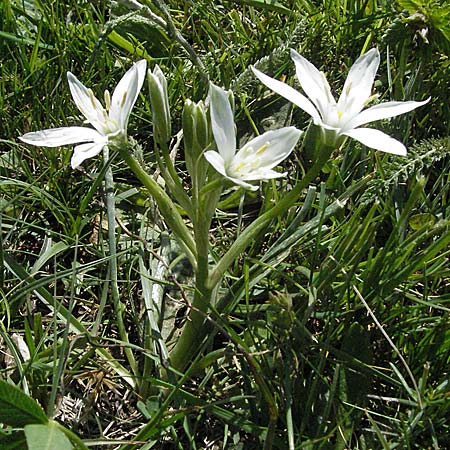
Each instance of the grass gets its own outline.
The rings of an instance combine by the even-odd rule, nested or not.
[[[449,67],[446,26],[431,15],[413,21],[404,11],[406,2],[338,0],[291,0],[272,5],[257,1],[167,1],[172,22],[200,59],[203,69],[168,31],[149,24],[149,13],[143,9],[120,21],[128,2],[56,2],[7,0],[0,5],[0,98],[2,113],[0,129],[0,237],[0,376],[37,401],[47,413],[92,448],[221,449],[296,449],[447,448],[449,444],[449,268]],[[217,310],[208,310],[210,331],[185,369],[165,377],[168,366],[165,356],[177,340],[188,310],[185,300],[193,297],[193,271],[147,194],[117,154],[111,164],[115,180],[118,283],[122,309],[113,306],[104,181],[106,170],[99,157],[87,161],[81,170],[70,170],[71,146],[54,149],[26,146],[16,138],[27,131],[82,123],[69,92],[65,74],[69,69],[97,94],[115,85],[132,62],[145,57],[151,69],[157,62],[168,78],[173,130],[179,131],[184,99],[202,100],[208,91],[202,75],[234,91],[239,139],[289,122],[306,131],[308,117],[263,87],[248,71],[250,65],[295,84],[294,69],[287,48],[295,48],[325,72],[334,92],[339,90],[354,59],[376,45],[383,57],[374,88],[383,100],[433,99],[415,112],[378,125],[408,146],[408,157],[400,158],[366,149],[351,140],[337,152],[292,209],[272,222],[230,267],[220,286]],[[256,194],[225,191],[210,229],[211,261],[219,259],[248,225],[289,191],[308,165],[308,156],[298,149],[283,165],[289,175],[279,183],[268,183]],[[158,170],[152,140],[152,113],[145,85],[130,120],[129,133],[141,146],[140,156],[150,174]],[[182,142],[175,163],[185,186],[188,182]],[[157,2],[141,2],[162,16]],[[124,322],[129,342],[120,333],[119,321]],[[124,349],[137,361],[134,368]],[[11,430],[4,424],[0,437]]]

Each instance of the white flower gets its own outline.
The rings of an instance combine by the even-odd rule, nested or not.
[[[362,110],[373,98],[371,90],[380,61],[380,55],[378,49],[374,48],[358,58],[351,68],[338,101],[336,103],[324,74],[306,59],[291,49],[291,57],[295,63],[297,77],[303,90],[309,98],[288,85],[266,75],[252,67],[254,73],[267,87],[291,101],[311,116],[315,124],[323,129],[326,144],[331,146],[340,144],[347,136],[355,139],[367,146],[382,151],[399,155],[406,155],[406,149],[404,145],[381,131],[369,128],[361,128],[359,126],[375,121],[396,116],[410,111],[428,102],[429,98],[422,102],[409,101],[403,102],[394,101],[378,104],[367,109]]]
[[[268,131],[246,143],[236,154],[236,138],[233,114],[227,92],[211,83],[209,96],[210,100],[211,125],[218,151],[207,151],[204,155],[210,164],[222,175],[236,184],[255,191],[259,188],[245,181],[265,180],[283,176],[286,174],[271,170],[289,155],[297,143],[302,132],[294,127],[286,127],[272,131]]]
[[[109,92],[105,91],[105,109],[101,104],[99,100],[95,97],[91,89],[87,89],[71,72],[67,73],[68,82],[73,99],[80,111],[94,128],[80,127],[65,127],[49,129],[27,133],[19,138],[23,141],[36,146],[57,147],[70,144],[81,143],[75,147],[71,162],[72,169],[78,167],[83,161],[100,153],[105,145],[109,143],[126,141],[128,120],[132,109],[136,101],[144,80],[146,71],[146,60],[141,60],[133,65],[122,78],[115,89],[111,98]]]

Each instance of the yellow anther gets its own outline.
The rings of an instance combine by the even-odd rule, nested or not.
[[[260,155],[265,152],[265,150],[269,147],[270,143],[271,142],[265,142],[256,152],[255,154],[258,155]]]
[[[95,97],[93,92],[92,89],[88,89],[88,93],[91,101],[91,103],[94,109],[97,109],[97,106]]]
[[[109,111],[111,104],[111,98],[110,94],[108,90],[105,90],[104,94],[104,98],[106,109],[107,110]]]
[[[127,91],[125,91],[122,98],[120,106],[122,108],[124,106],[127,96]]]
[[[379,98],[379,94],[375,94],[371,96],[365,101],[364,106],[367,106],[375,100]]]
[[[351,90],[352,86],[352,82],[349,82],[349,84],[346,89],[346,95],[348,96]]]
[[[244,168],[246,164],[243,162],[240,163],[233,168],[233,171],[238,172],[243,168]]]
[[[338,120],[342,120],[341,119],[344,113],[341,111],[337,111],[338,119]]]

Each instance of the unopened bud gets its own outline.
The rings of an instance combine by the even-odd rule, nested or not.
[[[182,123],[184,140],[185,158],[188,170],[192,177],[198,172],[205,172],[204,168],[205,162],[202,156],[204,150],[208,148],[212,141],[212,135],[207,107],[203,101],[196,103],[188,99],[185,103],[182,116]]]
[[[158,65],[156,65],[153,71],[148,70],[148,79],[150,98],[153,118],[154,136],[156,141],[162,145],[166,145],[171,137],[171,120],[168,97],[167,90],[167,80]]]

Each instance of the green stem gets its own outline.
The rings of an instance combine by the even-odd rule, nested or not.
[[[136,176],[146,188],[152,196],[158,206],[159,210],[170,228],[179,240],[180,244],[183,248],[187,256],[194,268],[196,267],[196,256],[197,254],[195,242],[176,207],[170,198],[166,193],[156,182],[151,176],[150,177],[126,148],[118,148],[119,152],[126,163]]]
[[[209,289],[213,289],[218,284],[229,267],[262,230],[264,230],[273,219],[287,211],[298,199],[301,193],[316,177],[320,172],[323,166],[329,158],[335,146],[323,148],[319,153],[318,158],[314,164],[300,181],[295,185],[293,189],[274,206],[259,217],[244,230],[221,259],[211,273],[208,284]]]
[[[175,369],[183,370],[199,347],[209,328],[205,323],[205,315],[211,302],[212,294],[226,271],[239,255],[255,238],[257,234],[267,227],[271,220],[287,211],[298,199],[303,189],[313,181],[329,158],[334,147],[325,147],[319,154],[317,161],[305,175],[294,187],[290,192],[273,207],[253,222],[238,238],[218,263],[211,273],[208,268],[208,232],[210,220],[202,216],[201,199],[199,205],[194,198],[194,209],[198,212],[194,225],[197,253],[196,289],[188,320],[170,355],[171,364]],[[226,307],[227,303],[221,302],[221,309]]]
[[[118,285],[118,272],[116,246],[115,229],[116,222],[114,188],[114,179],[110,164],[106,170],[104,180],[105,180],[106,200],[107,212],[108,232],[109,254],[110,258],[109,265],[109,271],[111,283],[111,289],[116,317],[120,338],[124,343],[129,344],[128,336],[124,322],[123,315],[125,308],[120,299],[120,295]],[[135,359],[131,349],[126,345],[124,351],[133,373],[137,374],[137,367]],[[105,145],[103,152],[104,163],[109,165],[109,149]]]
[[[208,288],[209,268],[208,262],[209,250],[209,227],[211,218],[204,213],[205,209],[197,203],[197,199],[194,197],[194,206],[196,215],[194,225],[195,240],[197,251],[197,260],[195,289],[194,298],[189,313],[187,321],[180,336],[170,354],[171,365],[176,369],[183,370],[200,346],[204,336],[204,328],[205,315],[211,303],[212,290]]]
[[[155,148],[158,165],[162,175],[167,184],[169,191],[175,199],[186,212],[191,220],[193,216],[193,207],[190,199],[183,187],[182,182],[176,171],[171,159],[169,150],[166,144],[160,144],[163,159],[160,158],[158,147]],[[157,146],[156,142],[154,146]]]

